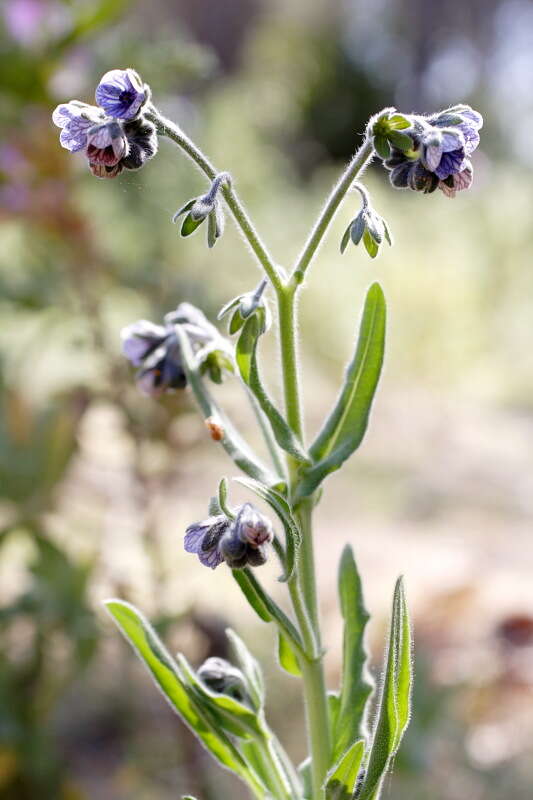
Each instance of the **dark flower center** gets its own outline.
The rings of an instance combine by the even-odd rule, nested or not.
[[[119,94],[119,99],[120,103],[128,106],[132,104],[135,99],[135,92],[132,90],[124,90]]]

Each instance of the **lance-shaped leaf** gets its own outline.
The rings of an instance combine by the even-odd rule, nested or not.
[[[242,380],[249,387],[256,397],[261,408],[269,420],[275,438],[280,447],[300,461],[305,462],[309,461],[301,443],[284,418],[271,401],[260,379],[257,361],[257,347],[260,334],[260,323],[255,313],[246,320],[236,346],[236,359]]]
[[[144,616],[130,604],[119,600],[108,600],[106,604],[107,609],[119,628],[146,666],[159,689],[171,706],[219,763],[237,774],[247,782],[256,794],[261,795],[264,790],[261,784],[250,769],[234,744],[223,730],[215,728],[208,716],[187,689],[176,663]]]
[[[278,580],[287,581],[293,577],[297,562],[298,553],[302,536],[299,524],[292,513],[290,505],[284,496],[278,492],[253,479],[245,478],[236,478],[235,480],[252,491],[271,506],[280,520],[284,528],[286,544],[285,549],[285,563],[286,573]]]
[[[257,707],[263,707],[265,700],[265,689],[262,672],[258,662],[249,650],[244,642],[232,629],[228,628],[226,634],[230,642],[233,654],[245,678],[249,694],[252,700]]]
[[[187,379],[202,413],[205,419],[214,418],[222,430],[221,444],[237,466],[241,468],[245,473],[267,485],[274,485],[280,482],[280,477],[269,471],[257,458],[232,424],[216,403],[208,390],[202,377],[197,362],[186,333],[177,325],[175,329],[179,339],[183,364]]]
[[[281,609],[264,590],[255,577],[252,570],[246,568],[233,570],[233,575],[250,604],[263,621],[275,621],[279,629],[290,642],[295,651],[302,656],[304,652],[303,644],[300,635],[293,623]]]
[[[309,451],[314,463],[311,467],[302,469],[302,477],[296,496],[303,497],[310,495],[327,475],[339,468],[342,464],[360,445],[366,431],[371,406],[377,386],[383,362],[385,336],[386,308],[384,296],[380,284],[374,283],[369,289],[366,297],[356,350],[353,358],[346,371],[343,387],[334,407]]]
[[[365,706],[373,688],[367,672],[367,655],[364,644],[364,632],[369,616],[364,604],[361,581],[351,548],[348,544],[344,549],[340,562],[338,582],[339,600],[344,623],[342,687],[339,700],[339,707],[333,739],[335,746],[334,758],[339,758],[354,741],[364,737]]]
[[[402,578],[398,578],[394,592],[391,624],[378,712],[373,734],[371,749],[366,762],[366,769],[358,800],[378,800],[384,777],[391,765],[409,721],[412,680],[412,642],[409,618],[405,598]]]
[[[358,775],[365,751],[365,744],[363,740],[358,740],[352,744],[336,763],[328,772],[325,783],[325,794],[326,800],[350,800],[353,796]]]
[[[249,706],[233,697],[222,692],[216,692],[207,687],[196,674],[182,654],[178,654],[177,659],[178,667],[183,680],[189,691],[195,698],[198,704],[204,708],[209,716],[213,718],[218,728],[218,724],[229,733],[246,738],[263,735],[263,728],[256,712]]]

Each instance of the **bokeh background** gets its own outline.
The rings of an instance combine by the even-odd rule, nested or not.
[[[0,791],[1,800],[168,800],[188,791],[206,800],[245,796],[237,783],[214,767],[170,711],[102,611],[101,600],[113,594],[141,605],[168,642],[198,664],[209,654],[225,655],[224,627],[229,623],[250,641],[267,669],[270,717],[296,760],[306,751],[297,686],[273,661],[273,632],[253,617],[225,568],[211,575],[181,549],[184,527],[203,516],[220,474],[233,475],[232,466],[206,435],[187,392],[156,402],[138,395],[119,348],[119,328],[142,316],[155,321],[185,298],[201,306],[212,319],[229,298],[254,286],[258,275],[232,225],[213,253],[206,250],[203,233],[182,241],[169,219],[176,208],[206,186],[201,176],[166,141],[146,168],[105,183],[90,176],[82,159],[61,149],[49,115],[57,103],[74,97],[89,101],[100,75],[114,67],[134,66],[152,86],[157,103],[201,144],[220,168],[229,170],[280,264],[291,265],[331,183],[355,148],[368,116],[386,105],[425,113],[463,100],[480,109],[486,119],[472,190],[454,199],[393,191],[377,164],[366,175],[376,208],[388,221],[397,242],[374,262],[353,247],[340,257],[339,238],[357,207],[357,197],[348,198],[312,270],[302,301],[302,362],[309,431],[315,430],[334,397],[368,283],[380,279],[391,310],[386,367],[365,443],[347,468],[329,480],[318,514],[317,549],[330,687],[338,682],[341,632],[335,585],[336,563],[345,540],[354,546],[366,588],[373,669],[379,671],[393,580],[404,572],[416,629],[415,714],[384,797],[399,800],[527,800],[533,786],[533,373],[532,342],[533,150],[533,3],[528,0],[350,0],[150,0],[3,0],[0,12]],[[219,394],[252,439],[256,436],[236,380],[229,380]],[[283,591],[270,564],[261,573],[282,602]],[[274,341],[265,344],[267,368],[276,390]]]

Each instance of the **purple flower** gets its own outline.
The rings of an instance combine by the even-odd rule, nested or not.
[[[104,114],[96,107],[76,101],[71,101],[65,104],[58,105],[52,115],[52,120],[57,127],[61,128],[60,142],[63,147],[71,152],[75,152],[87,148],[87,134],[90,128],[103,120]]]
[[[117,122],[113,120],[104,122],[88,129],[86,136],[86,153],[90,164],[103,165],[107,167],[115,167],[128,152],[128,143],[122,126]]]
[[[214,368],[214,362],[218,363],[228,357],[228,344],[201,311],[188,303],[181,303],[176,310],[165,316],[164,325],[158,325],[146,320],[140,320],[125,327],[121,333],[123,353],[133,366],[141,368],[137,375],[137,383],[143,393],[153,396],[158,396],[167,391],[184,388],[186,384],[186,374],[183,366],[180,346],[175,328],[177,324],[187,335],[194,353],[202,366]]]
[[[102,77],[96,90],[95,97],[97,104],[111,117],[127,120],[133,119],[138,114],[140,109],[147,97],[146,89],[137,73],[130,68],[124,70],[116,69],[109,71]]]
[[[146,320],[140,320],[127,326],[121,331],[122,345],[122,352],[135,368],[141,366],[145,358],[148,356],[164,342],[169,333],[167,328],[153,323]]]
[[[201,563],[206,566],[214,569],[222,563],[224,559],[220,551],[220,541],[231,525],[231,521],[224,514],[209,517],[204,521],[192,524],[186,530],[184,544],[186,552],[192,553],[196,553]]]
[[[385,167],[390,170],[391,184],[398,188],[408,188],[426,193],[432,192],[439,187],[447,197],[454,197],[456,192],[470,187],[473,176],[473,169],[469,157],[477,147],[480,140],[479,131],[483,123],[482,116],[467,105],[458,105],[432,116],[413,115],[407,118],[411,121],[411,127],[404,132],[412,139],[413,149],[405,150],[393,147],[389,158],[384,161]]]
[[[259,566],[267,561],[267,547],[273,540],[272,522],[250,504],[246,503],[237,509],[235,519],[230,521],[224,514],[212,516],[201,522],[195,523],[186,529],[185,542],[185,551],[197,554],[201,563],[213,569],[224,561],[233,569],[242,568],[248,565]]]

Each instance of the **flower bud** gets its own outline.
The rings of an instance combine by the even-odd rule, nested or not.
[[[223,172],[213,180],[209,192],[197,198],[193,198],[183,205],[173,216],[173,222],[177,222],[180,216],[184,216],[180,232],[182,237],[189,237],[207,218],[208,224],[207,242],[210,249],[223,234],[225,227],[225,219],[222,206],[218,198],[218,194],[223,184],[230,181],[229,175]]]
[[[392,245],[392,239],[388,227],[384,219],[372,208],[368,194],[359,184],[355,187],[361,192],[363,199],[363,206],[359,213],[349,224],[342,238],[340,249],[343,254],[350,240],[357,246],[362,239],[365,248],[369,255],[373,258],[377,256],[382,243],[385,238],[390,245]]]
[[[214,692],[227,695],[241,702],[250,703],[250,699],[247,692],[246,682],[243,674],[240,670],[225,659],[217,657],[210,657],[201,665],[197,672],[197,676],[205,684],[207,688]]]
[[[232,312],[229,324],[229,333],[234,334],[240,330],[248,317],[254,314],[257,316],[259,323],[259,329],[261,334],[266,332],[271,326],[272,319],[269,306],[264,296],[264,292],[268,282],[264,278],[257,288],[253,291],[237,296],[224,306],[219,313],[217,318],[220,319]]]

